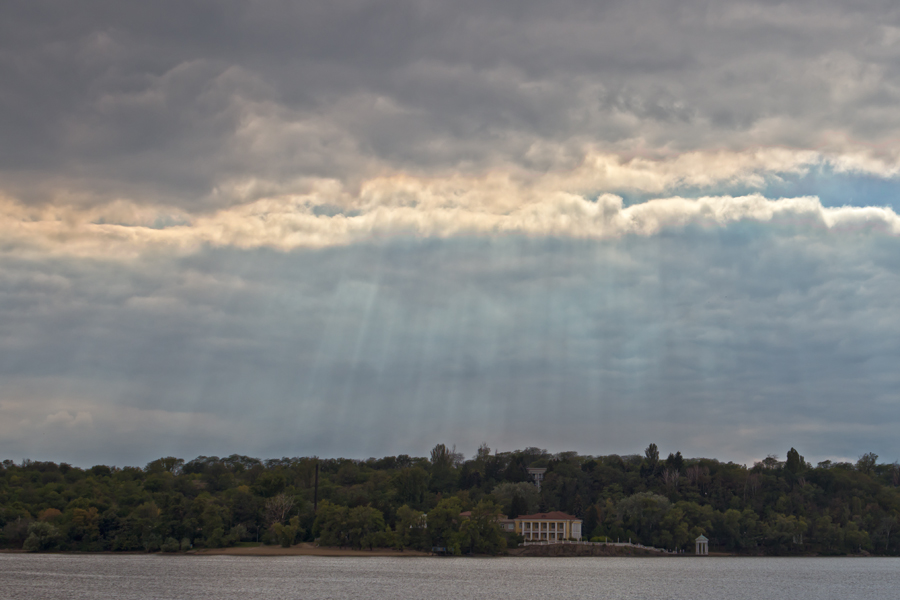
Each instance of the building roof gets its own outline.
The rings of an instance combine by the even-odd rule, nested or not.
[[[695,541],[708,541],[708,538],[701,534],[700,536],[695,539]]]
[[[548,513],[538,513],[531,515],[521,515],[516,518],[516,520],[581,520],[576,517],[560,511],[553,511]]]

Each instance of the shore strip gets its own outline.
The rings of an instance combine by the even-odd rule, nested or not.
[[[390,549],[356,550],[347,548],[323,547],[307,542],[285,548],[278,546],[234,547],[211,549],[201,549],[189,551],[188,554],[207,555],[260,556],[312,556],[345,557],[413,557],[431,556],[430,553],[412,550],[401,551]]]

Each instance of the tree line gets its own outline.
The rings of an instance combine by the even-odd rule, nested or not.
[[[6,460],[0,463],[0,547],[31,550],[182,552],[188,549],[261,544],[290,545],[305,541],[354,548],[445,549],[449,553],[499,554],[521,542],[520,537],[500,529],[497,517],[559,510],[582,518],[584,539],[633,542],[673,550],[691,550],[697,535],[709,537],[711,550],[757,555],[822,554],[900,555],[900,465],[880,462],[871,452],[853,463],[822,462],[813,467],[792,447],[782,462],[775,454],[751,466],[702,458],[684,458],[679,451],[663,459],[653,443],[640,455],[583,456],[573,452],[549,453],[538,448],[494,453],[484,444],[471,459],[439,443],[428,457],[394,456],[364,460],[305,457],[262,460],[245,456],[181,458],[163,457],[140,468],[97,465],[86,470],[63,463]],[[540,492],[529,477],[528,467],[546,468]]]

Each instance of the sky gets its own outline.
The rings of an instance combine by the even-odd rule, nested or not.
[[[72,2],[5,2],[0,9],[0,459],[141,466],[158,457],[212,455],[364,457],[403,454],[424,456],[439,442],[472,456],[481,442],[500,452],[530,446],[592,455],[640,453],[651,442],[668,452],[749,464],[795,446],[809,461],[850,460],[874,451],[884,463],[900,459],[900,216],[900,5],[886,1],[745,2],[413,0]]]

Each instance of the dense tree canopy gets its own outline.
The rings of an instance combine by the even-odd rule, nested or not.
[[[553,455],[536,448],[494,454],[484,445],[470,461],[439,443],[428,458],[402,455],[364,460],[301,458],[261,460],[244,456],[157,459],[143,468],[99,466],[85,469],[49,462],[0,462],[0,546],[30,550],[131,551],[177,551],[189,548],[261,543],[289,545],[303,541],[357,548],[387,547],[428,549],[437,546],[455,553],[500,553],[520,540],[514,535],[500,532],[497,516],[559,510],[582,517],[585,538],[631,541],[671,549],[690,548],[696,535],[707,535],[712,550],[754,554],[900,554],[900,466],[878,463],[876,454],[864,454],[855,464],[823,462],[813,467],[792,447],[783,463],[774,454],[750,467],[708,459],[684,458],[678,452],[661,461],[658,448],[651,444],[643,455],[582,456],[570,451]],[[526,468],[539,465],[547,469],[540,492],[530,483]],[[319,468],[318,508],[314,510],[315,466]]]

